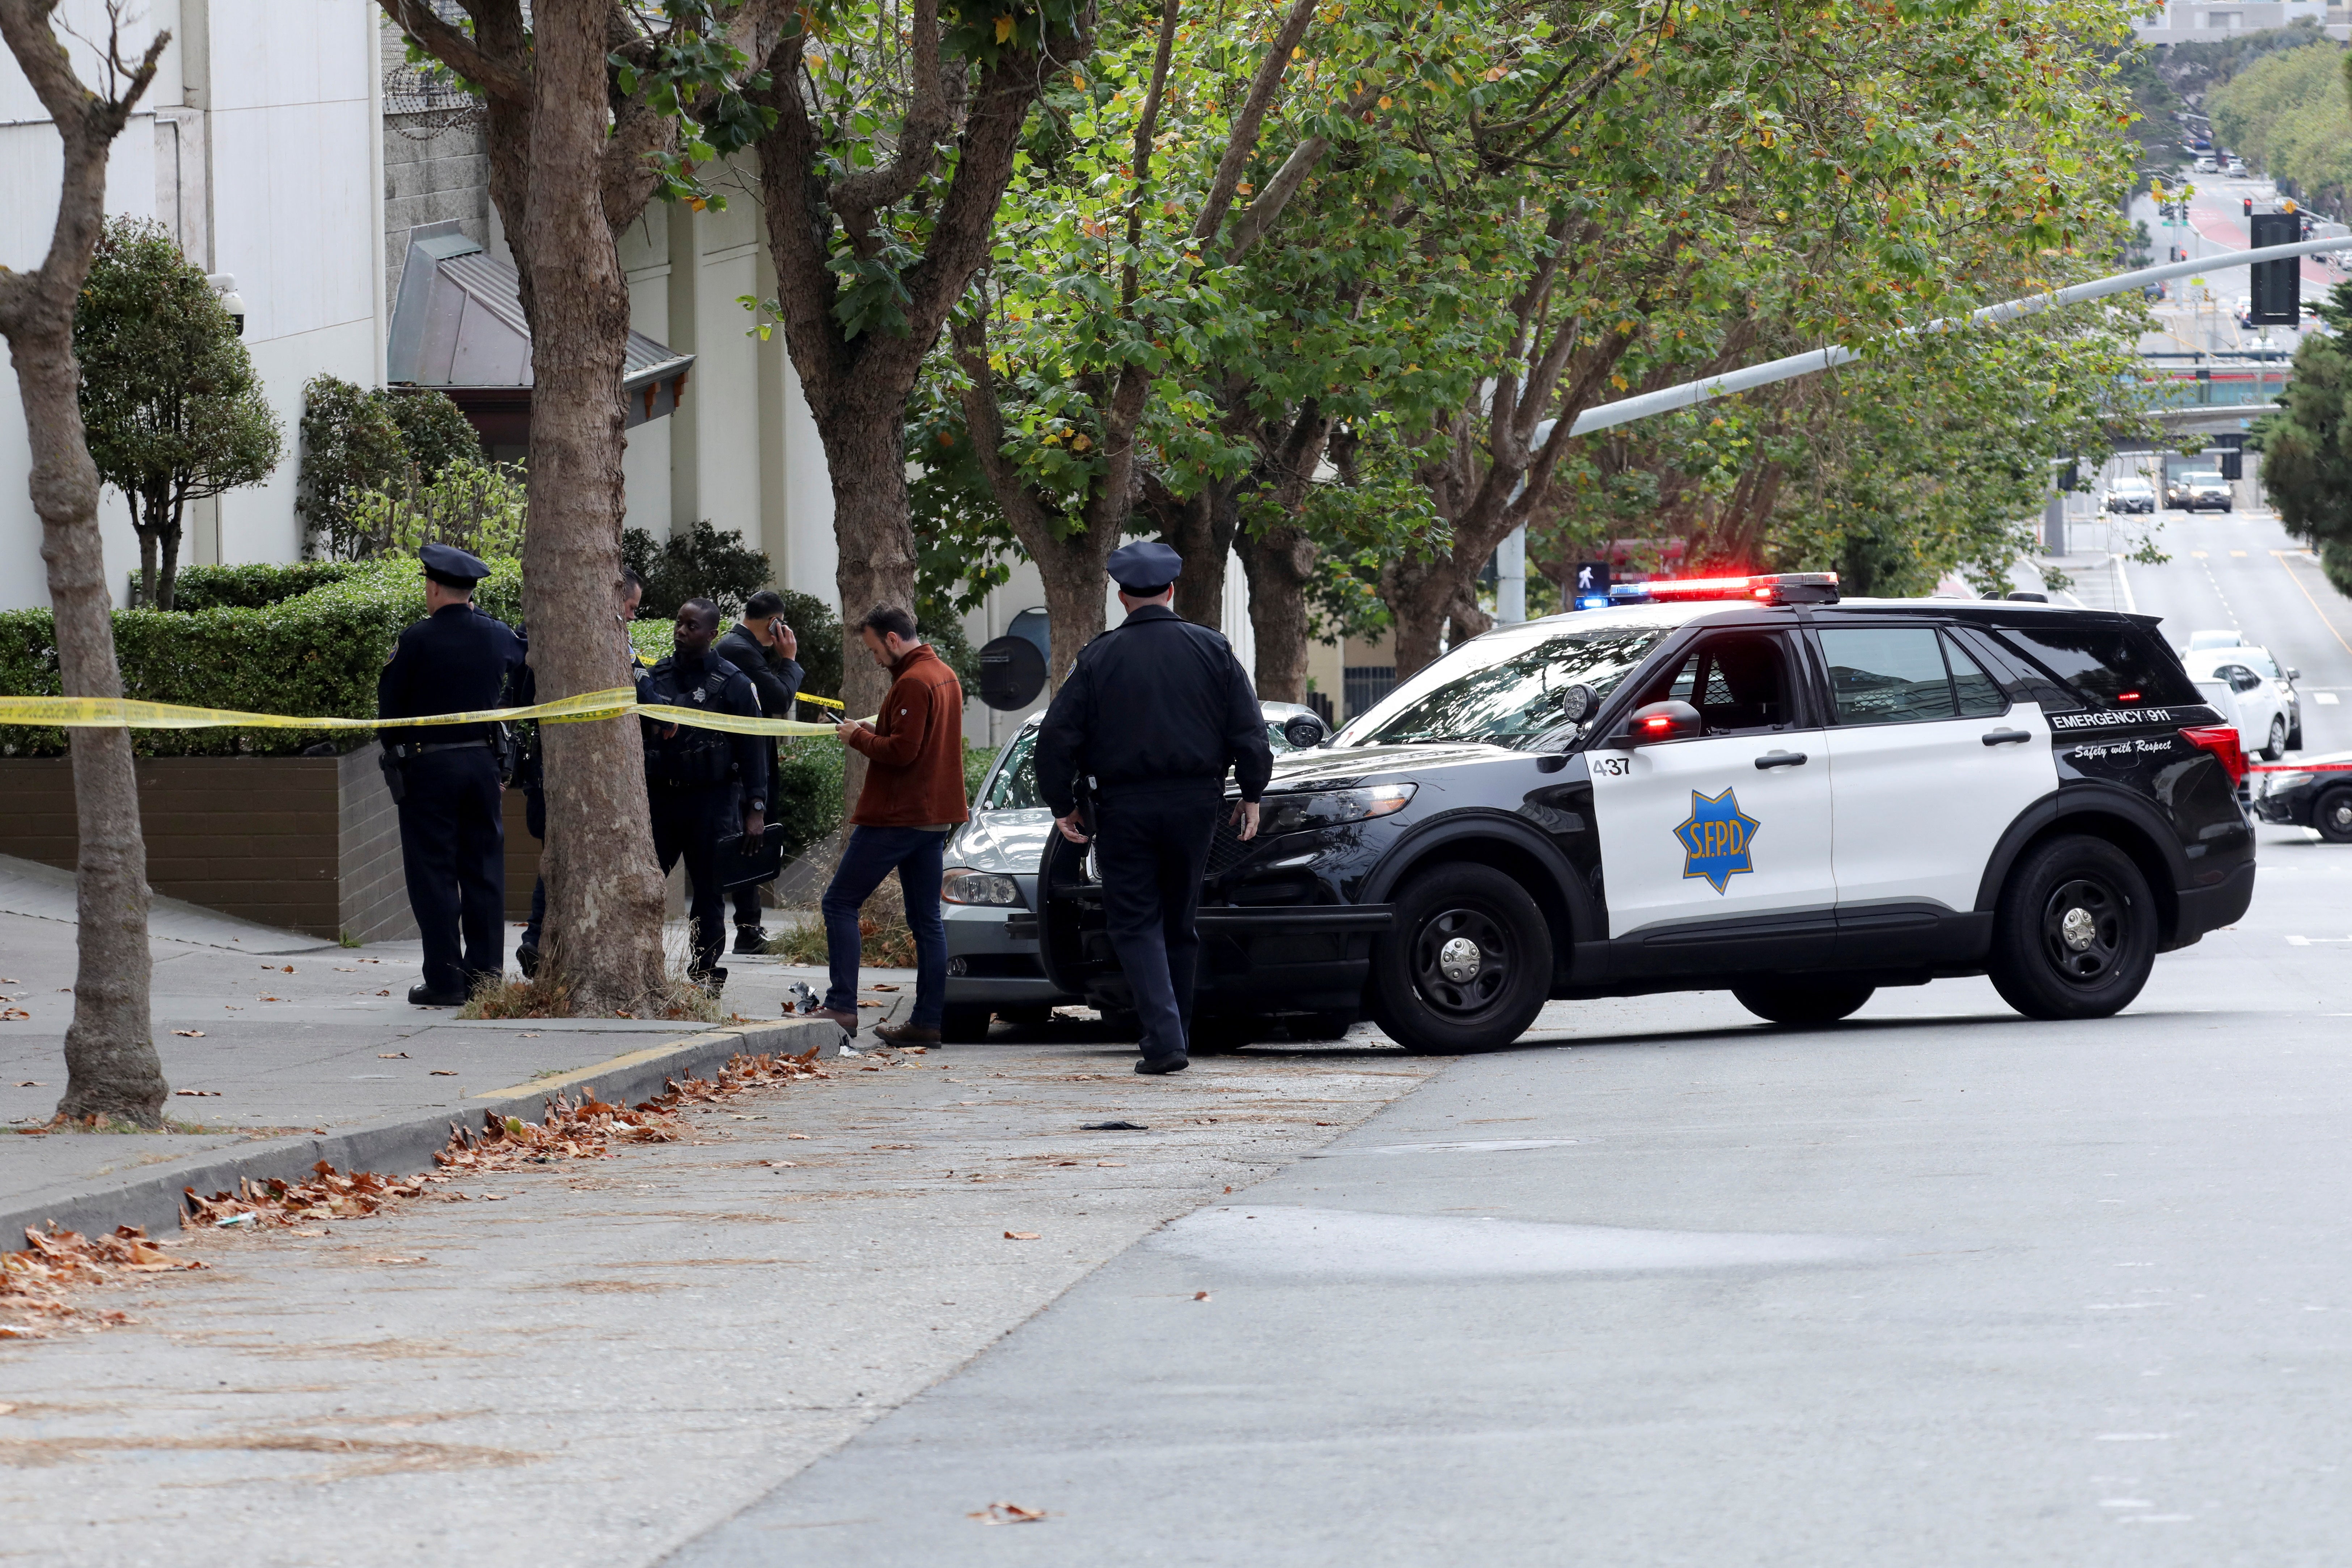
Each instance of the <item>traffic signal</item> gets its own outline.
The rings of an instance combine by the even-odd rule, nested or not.
[[[2225,480],[2237,481],[2243,478],[2242,466],[2243,435],[2222,435],[2215,437],[2221,475]]]
[[[2244,216],[2250,219],[2252,217],[2254,210],[2253,199],[2250,196],[2242,198]]]
[[[2249,322],[2257,326],[2298,324],[2301,315],[2299,258],[2291,258],[2256,263],[2251,267]],[[2299,217],[2292,212],[2254,215],[2251,219],[2252,245],[2256,249],[2298,242],[2303,235]]]
[[[1611,604],[1611,565],[1606,563],[1585,562],[1578,563],[1576,580],[1571,599],[1574,609],[1608,608]]]

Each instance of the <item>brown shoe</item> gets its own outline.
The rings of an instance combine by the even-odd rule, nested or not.
[[[833,1022],[853,1037],[858,1033],[859,1020],[856,1013],[821,1008],[807,1016]]]
[[[942,1043],[940,1029],[920,1027],[908,1024],[880,1024],[874,1030],[875,1037],[884,1043],[894,1046],[934,1046]]]

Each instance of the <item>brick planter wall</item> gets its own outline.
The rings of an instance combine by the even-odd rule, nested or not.
[[[155,892],[274,927],[365,942],[415,936],[402,869],[397,817],[371,745],[341,757],[142,758],[136,763],[149,879]],[[0,852],[71,871],[79,848],[68,760],[0,759]],[[526,919],[541,847],[525,828],[523,798],[511,791],[505,797],[507,909],[510,920]]]

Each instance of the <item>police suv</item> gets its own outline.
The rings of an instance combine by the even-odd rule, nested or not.
[[[2253,892],[2254,837],[2235,795],[2245,765],[2235,728],[2205,704],[2150,617],[2012,602],[1840,600],[1833,574],[1639,584],[1612,605],[1490,631],[1422,669],[1319,749],[1277,759],[1255,840],[1218,830],[1202,893],[1198,1016],[1205,1024],[1289,1015],[1313,1032],[1366,1015],[1411,1049],[1445,1052],[1499,1047],[1525,1032],[1546,1000],[1727,988],[1764,1019],[1822,1025],[1851,1015],[1878,988],[1987,973],[2010,1005],[2038,1019],[2105,1017],[2134,1000],[2157,956],[2240,918]],[[1055,837],[1041,868],[1045,967],[1061,989],[1113,1008],[1126,1003],[1088,855]]]

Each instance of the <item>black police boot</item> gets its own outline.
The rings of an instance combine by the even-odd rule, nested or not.
[[[765,954],[771,936],[762,926],[752,925],[737,925],[733,951],[734,954]]]
[[[722,965],[698,973],[689,973],[689,980],[713,1000],[718,999],[721,994],[730,971]]]
[[[1165,1075],[1187,1070],[1189,1064],[1189,1058],[1179,1057],[1168,1060],[1156,1062],[1147,1058],[1139,1060],[1133,1069],[1137,1074],[1150,1075]]]
[[[516,959],[520,971],[526,979],[534,978],[541,961],[541,952],[536,945],[520,945],[516,952]]]
[[[411,987],[407,994],[408,1001],[412,1005],[446,1007],[462,1006],[470,999],[462,991],[436,991],[426,984],[421,983]]]

